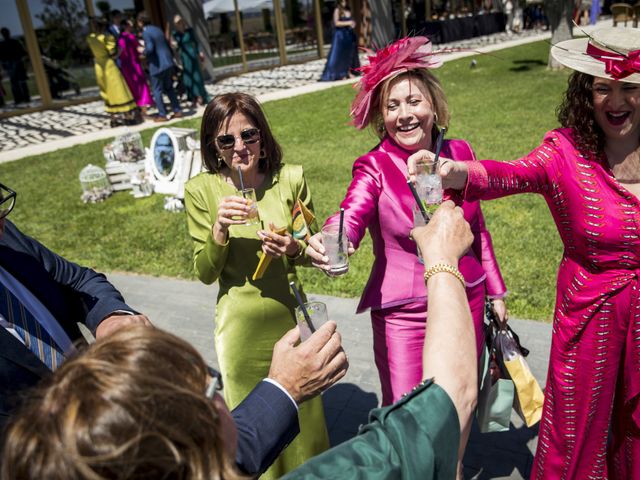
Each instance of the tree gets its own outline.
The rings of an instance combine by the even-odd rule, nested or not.
[[[548,19],[550,28],[552,33],[551,44],[554,45],[562,41],[567,40],[572,38],[572,24],[574,4],[574,0],[544,0],[545,13]],[[549,53],[548,67],[552,69],[561,69],[562,65],[555,61]]]
[[[43,29],[39,29],[38,36],[41,48],[44,54],[67,65],[74,59],[82,58],[87,56],[87,49],[83,37],[86,32],[86,15],[81,5],[75,0],[42,0],[44,7],[42,13],[35,15],[43,24]]]

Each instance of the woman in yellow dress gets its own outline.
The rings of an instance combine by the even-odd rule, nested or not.
[[[185,187],[185,200],[189,232],[194,244],[194,266],[198,279],[207,284],[219,281],[215,323],[215,346],[223,378],[225,400],[231,409],[235,408],[257,383],[267,377],[274,345],[295,323],[294,311],[296,300],[289,287],[291,281],[302,291],[295,267],[310,264],[304,241],[293,239],[292,209],[298,201],[313,211],[311,196],[301,166],[281,163],[282,152],[257,101],[246,93],[230,93],[215,97],[205,109],[201,127],[201,149],[206,171],[191,179]],[[278,478],[328,448],[328,436],[321,397],[317,397],[299,405],[300,433],[261,478]],[[241,187],[255,189],[259,221],[254,223],[250,214],[254,205],[239,193]],[[261,256],[266,254],[273,258],[261,279],[252,279]],[[284,234],[275,233],[271,227],[287,227]]]
[[[94,57],[96,79],[100,94],[105,103],[105,109],[110,114],[112,127],[121,124],[139,123],[139,115],[136,103],[114,59],[117,55],[117,40],[110,34],[105,32],[106,24],[102,19],[93,19],[92,24],[92,31],[86,39]]]

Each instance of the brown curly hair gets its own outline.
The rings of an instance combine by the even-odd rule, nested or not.
[[[595,120],[593,101],[593,85],[594,77],[585,73],[575,71],[569,78],[566,92],[562,102],[557,109],[557,119],[563,127],[573,129],[577,148],[584,156],[600,156],[604,153],[605,139],[604,133]]]

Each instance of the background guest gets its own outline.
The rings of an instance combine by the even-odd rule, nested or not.
[[[120,69],[135,100],[143,115],[146,115],[148,107],[152,105],[152,98],[144,71],[140,61],[140,55],[138,51],[138,39],[133,30],[134,26],[132,20],[126,19],[120,23],[120,34],[118,38],[118,45],[120,65]]]
[[[346,0],[338,0],[333,16],[334,31],[331,48],[320,81],[331,81],[340,80],[349,77],[353,77],[353,71],[360,66],[357,49],[357,37],[355,33],[355,28],[356,24],[352,17],[352,15]]]
[[[140,123],[139,111],[129,88],[120,70],[117,66],[114,59],[117,55],[116,37],[106,32],[106,20],[94,18],[91,22],[92,31],[87,38],[87,43],[94,57],[96,79],[102,99],[105,103],[105,109],[111,117],[110,123],[112,127],[124,124]]]
[[[209,97],[206,91],[204,84],[203,76],[200,63],[204,61],[204,55],[199,46],[196,38],[195,33],[191,27],[187,27],[186,23],[180,15],[176,15],[173,20],[174,26],[172,36],[175,42],[179,53],[182,66],[182,82],[189,101],[193,102],[193,106],[207,104],[209,101]]]
[[[24,59],[27,55],[21,43],[17,40],[11,38],[11,34],[8,28],[3,27],[0,31],[3,39],[0,43],[0,64],[9,77],[11,85],[12,93],[15,105],[26,102],[30,102],[30,96],[27,83],[27,75],[24,63]]]
[[[292,211],[297,200],[313,211],[311,194],[301,167],[282,163],[282,152],[257,101],[246,93],[230,93],[215,97],[206,107],[201,126],[201,149],[206,171],[191,179],[185,186],[185,201],[189,232],[194,244],[194,268],[199,279],[207,285],[219,280],[219,289],[215,322],[215,344],[225,384],[225,399],[232,408],[238,405],[256,383],[268,373],[274,342],[295,324],[294,309],[297,304],[288,284],[293,281],[301,292],[302,288],[296,274],[296,266],[310,264],[304,253],[307,244],[292,237]],[[268,471],[265,478],[277,478],[329,447],[322,400],[317,398],[299,405],[300,434]],[[254,189],[260,222],[265,226],[286,227],[286,233],[279,234],[258,225],[246,225],[254,203],[239,193],[241,187]],[[260,257],[266,254],[273,258],[262,279],[251,280]]]
[[[172,83],[172,78],[175,70],[175,66],[172,53],[170,47],[165,38],[161,29],[151,23],[149,15],[143,11],[138,14],[137,19],[138,27],[142,30],[142,34],[144,42],[144,49],[143,54],[146,59],[148,65],[151,83],[152,94],[158,111],[158,115],[154,120],[158,122],[168,121],[167,112],[162,96],[165,94],[169,97],[173,111],[173,118],[179,118],[183,116],[178,99],[177,95]]]

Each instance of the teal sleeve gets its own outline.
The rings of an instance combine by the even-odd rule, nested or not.
[[[310,460],[283,478],[288,479],[322,479],[327,478],[380,480],[385,479],[452,479],[456,477],[457,456],[460,437],[459,421],[452,401],[442,389],[431,381],[425,381],[411,393],[391,406],[372,410],[368,424],[362,428],[356,437]]]
[[[213,240],[212,233],[212,211],[217,211],[217,205],[212,198],[207,199],[206,195],[200,190],[196,188],[189,188],[189,183],[185,189],[185,205],[187,216],[188,230],[194,244],[194,268],[197,276],[204,284],[211,284],[218,279],[225,265],[228,254],[228,239],[225,245],[220,245]]]

